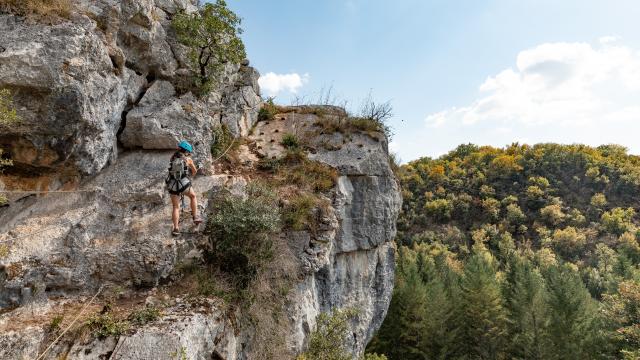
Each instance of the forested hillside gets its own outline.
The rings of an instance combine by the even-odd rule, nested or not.
[[[640,359],[640,219],[636,212],[640,202],[640,157],[629,155],[624,148],[612,145],[595,148],[577,145],[544,144],[533,146],[515,144],[504,149],[463,145],[439,159],[424,158],[403,166],[400,171],[404,203],[399,225],[396,287],[386,321],[368,348],[394,359]]]

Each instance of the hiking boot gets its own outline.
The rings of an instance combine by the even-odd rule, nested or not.
[[[172,231],[172,235],[175,236],[179,236],[181,233],[179,229],[175,229],[175,227]]]
[[[197,215],[193,217],[193,221],[196,226],[202,223],[203,222],[202,218],[198,217],[200,216],[197,216]]]

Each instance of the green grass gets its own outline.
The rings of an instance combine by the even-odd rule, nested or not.
[[[290,149],[296,149],[300,147],[300,142],[296,135],[289,133],[287,133],[283,135],[283,137],[281,143],[285,148]]]
[[[161,310],[154,306],[145,306],[144,308],[137,310],[133,312],[128,316],[128,320],[132,323],[138,325],[142,325],[158,320],[161,316]]]
[[[319,198],[312,194],[304,193],[296,196],[282,209],[282,216],[283,222],[285,226],[295,231],[309,230],[316,227],[314,225],[316,222],[314,218],[315,213],[314,211],[318,205],[319,201]]]
[[[119,336],[129,329],[130,325],[129,321],[119,320],[115,319],[109,312],[104,314],[97,314],[93,316],[86,322],[86,326],[89,328],[93,335],[100,339],[105,338],[111,336]]]

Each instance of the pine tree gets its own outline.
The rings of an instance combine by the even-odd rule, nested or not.
[[[465,348],[466,358],[481,359],[502,359],[502,349],[506,332],[506,318],[499,284],[497,280],[492,257],[488,252],[476,249],[474,253],[468,260],[464,269],[464,275],[461,283],[464,319],[462,327],[462,340],[460,345]]]
[[[550,341],[550,354],[549,359],[593,359],[598,358],[603,349],[601,327],[598,317],[598,308],[578,274],[575,270],[566,265],[561,265],[548,268],[545,275],[549,291],[548,296],[548,301],[550,313],[550,320],[548,333]]]
[[[547,338],[546,333],[549,322],[546,300],[546,292],[543,278],[539,272],[528,259],[513,254],[507,259],[508,263],[503,291],[507,313],[507,327],[509,335],[509,358],[518,359],[547,359]]]
[[[459,294],[459,277],[450,268],[447,263],[446,256],[442,255],[424,261],[421,273],[426,289],[425,319],[422,328],[422,335],[420,339],[420,347],[427,359],[448,359],[454,356],[459,347],[458,343],[459,329],[459,315],[460,311],[459,296],[450,296],[454,293]],[[418,260],[426,258],[418,256]]]
[[[426,289],[413,257],[400,252],[398,262],[395,287],[385,322],[367,348],[367,352],[383,353],[391,360],[416,360],[425,358],[419,346],[423,331],[422,327],[427,315],[425,311],[426,307]],[[411,253],[411,249],[404,250]]]

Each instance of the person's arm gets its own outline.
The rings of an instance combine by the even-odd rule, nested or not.
[[[195,176],[198,170],[193,161],[191,158],[187,158],[187,165],[191,171],[193,177],[194,176]]]

